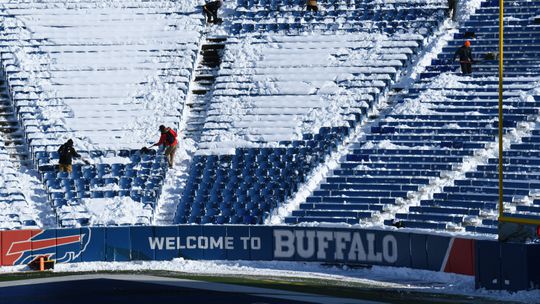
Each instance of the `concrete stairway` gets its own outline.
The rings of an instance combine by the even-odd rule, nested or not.
[[[189,115],[186,122],[185,138],[193,138],[194,142],[198,142],[204,125],[206,116],[208,103],[212,97],[212,89],[221,63],[222,51],[224,49],[226,38],[220,37],[208,37],[201,47],[201,57],[195,72],[194,83],[191,90],[191,98],[187,103],[189,110]]]
[[[30,164],[29,155],[21,127],[17,118],[17,116],[9,97],[9,92],[6,85],[5,79],[0,78],[0,133],[4,140],[6,150],[15,167],[25,166]]]

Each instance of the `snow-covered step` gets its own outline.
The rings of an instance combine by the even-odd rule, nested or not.
[[[6,85],[0,85],[0,135],[2,133],[3,143],[7,153],[13,162],[15,167],[30,165],[28,151],[24,137],[24,133],[17,118],[14,107],[11,103]]]
[[[195,70],[194,82],[191,88],[191,100],[185,104],[189,109],[185,135],[186,137],[198,142],[207,117],[208,102],[213,96],[214,85],[222,60],[221,56],[225,47],[226,39],[221,37],[207,37],[205,41],[201,44],[200,57],[198,64]]]

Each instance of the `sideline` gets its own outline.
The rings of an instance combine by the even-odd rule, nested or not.
[[[310,303],[333,304],[375,304],[384,302],[378,302],[345,298],[341,298],[297,292],[283,290],[244,286],[238,285],[172,278],[147,275],[99,274],[89,274],[87,275],[73,275],[58,277],[32,279],[0,282],[0,294],[2,288],[6,288],[16,286],[31,286],[37,284],[65,282],[87,280],[103,279],[128,281],[177,287],[239,294],[240,293],[255,296],[296,301],[301,301]]]

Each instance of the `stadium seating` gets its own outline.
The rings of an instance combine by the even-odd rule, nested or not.
[[[82,226],[92,224],[90,212],[84,203],[88,200],[98,199],[112,199],[116,197],[128,197],[132,200],[143,205],[144,212],[138,216],[137,222],[128,224],[151,224],[155,205],[159,197],[168,165],[163,155],[151,150],[145,155],[136,150],[122,150],[118,152],[112,151],[107,151],[103,153],[92,152],[92,157],[106,161],[110,159],[115,159],[117,163],[73,164],[72,173],[58,172],[55,164],[58,158],[57,152],[37,152],[36,155],[44,183],[53,207],[58,216],[58,223],[62,227]],[[84,158],[90,153],[81,152]],[[117,159],[124,159],[120,164]],[[113,225],[119,223],[107,223]]]
[[[166,169],[161,156],[148,160],[134,159],[132,153],[122,156],[127,163],[116,163],[120,159],[108,158],[103,154],[119,155],[141,147],[141,143],[147,143],[158,135],[157,126],[163,124],[178,128],[198,47],[202,16],[198,14],[180,13],[159,1],[113,1],[106,4],[98,1],[80,1],[76,3],[49,0],[36,2],[17,2],[5,3],[0,10],[3,22],[0,38],[0,50],[2,66],[14,110],[21,125],[25,143],[46,187],[51,202],[50,213],[55,214],[61,227],[93,225],[81,201],[123,198],[129,197],[140,204],[140,215],[131,222],[107,224],[150,224]],[[68,138],[73,138],[78,149],[87,150],[86,157],[96,164],[90,166],[74,165],[73,176],[57,175],[54,166],[57,162],[56,149]],[[82,211],[74,212],[77,204]]]
[[[38,2],[8,3],[2,9],[6,22],[2,34],[2,62],[7,78],[14,105],[18,110],[32,152],[47,151],[47,146],[52,146],[51,152],[67,137],[81,138],[98,149],[138,148],[131,136],[145,136],[148,128],[156,129],[156,125],[163,124],[178,126],[184,103],[177,103],[176,108],[155,106],[154,98],[184,100],[193,67],[199,36],[200,15],[195,18],[182,14],[172,14],[169,8],[163,6],[157,1],[115,1],[105,8],[92,1],[82,2],[72,5],[55,1]]]
[[[448,44],[422,75],[423,80],[405,93],[396,108],[388,113],[365,137],[367,143],[359,142],[340,165],[300,207],[285,222],[292,223],[317,221],[354,223],[367,222],[376,218],[388,218],[387,224],[402,227],[496,233],[498,192],[497,158],[489,158],[486,165],[479,164],[471,173],[467,165],[489,148],[496,138],[498,125],[497,60],[481,60],[486,52],[497,52],[497,36],[487,29],[497,27],[498,11],[484,6],[477,11]],[[506,27],[505,71],[504,116],[505,135],[537,118],[539,96],[526,92],[534,88],[539,69],[532,68],[531,63],[537,64],[537,49],[531,48],[526,54],[524,44],[536,43],[536,28],[528,18],[539,13],[535,10],[521,10],[511,6],[505,12],[510,20],[525,18],[529,23]],[[505,152],[507,178],[504,189],[504,198],[509,214],[531,216],[537,210],[529,197],[535,193],[534,174],[526,175],[537,162],[526,143],[534,142],[534,136],[521,138],[524,144],[511,145],[509,151]],[[466,31],[475,33],[473,51],[479,62],[475,65],[472,77],[461,77],[452,62],[453,53],[463,42]],[[453,184],[431,194],[434,185],[462,173],[467,179],[455,178]],[[518,174],[511,175],[515,169],[523,176],[517,180]],[[477,27],[481,19],[483,26]]]
[[[391,86],[416,63],[428,40],[443,27],[447,1],[412,1],[322,0],[319,13],[306,12],[301,0],[240,0],[227,4],[225,23],[212,35],[213,27],[202,28],[200,11],[181,12],[159,1],[113,0],[106,9],[89,0],[71,3],[51,0],[37,2],[7,3],[0,8],[3,27],[0,37],[0,56],[8,92],[31,156],[40,174],[59,227],[77,227],[89,225],[145,225],[152,224],[168,167],[162,155],[154,152],[142,156],[138,150],[142,142],[155,140],[157,124],[180,127],[186,105],[197,114],[185,123],[185,134],[195,139],[198,150],[178,187],[182,187],[174,218],[174,224],[263,224],[313,176],[313,170],[334,156],[343,156],[315,190],[282,221],[288,224],[318,223],[394,225],[398,227],[495,234],[497,222],[498,182],[496,147],[498,107],[498,1],[485,0],[419,76],[418,82],[398,92]],[[505,214],[537,218],[540,213],[538,173],[540,130],[535,121],[539,111],[540,95],[534,89],[539,76],[538,27],[533,20],[540,12],[540,1],[510,1],[505,7],[504,132],[508,144],[505,154]],[[0,211],[0,229],[35,227],[42,223],[22,191],[5,190]],[[134,202],[141,209],[131,219],[95,223],[88,202],[112,204]],[[57,147],[68,138],[74,138],[91,164],[74,164],[72,174],[56,172]],[[472,76],[462,76],[452,55],[465,39],[471,39],[476,61]],[[5,184],[16,183],[16,175],[6,174]],[[389,106],[375,109],[384,96]],[[18,204],[17,212],[10,212],[6,204]]]
[[[0,230],[7,229],[33,229],[38,228],[41,223],[38,216],[37,211],[30,197],[26,196],[30,193],[25,191],[24,186],[19,179],[18,170],[14,167],[13,162],[8,153],[4,148],[5,143],[0,137],[0,226]]]
[[[463,230],[479,233],[497,233],[498,195],[498,158],[490,157],[486,164],[478,165],[475,170],[465,173],[464,179],[456,179],[453,186],[445,186],[440,193],[434,193],[432,199],[420,200],[419,207],[410,207],[408,214],[398,213],[394,221],[401,221],[401,225],[412,227],[429,223],[442,225],[442,229]],[[532,92],[528,98],[523,97],[527,90],[533,89],[539,72],[534,66],[538,64],[538,52],[536,48],[527,48],[526,45],[538,44],[538,30],[530,18],[537,15],[540,10],[536,2],[515,1],[505,6],[505,15],[509,20],[505,27],[505,47],[504,51],[505,67],[504,95],[510,97],[505,100],[503,111],[507,127],[520,126],[519,120],[513,121],[513,115],[527,115],[525,121],[534,121],[538,114],[539,96]],[[507,138],[512,144],[503,152],[504,164],[504,192],[503,199],[506,215],[518,217],[540,217],[534,201],[537,186],[534,166],[538,161],[536,147],[532,144],[538,131],[534,125],[529,134],[517,139]],[[488,52],[497,53],[498,3],[489,1],[484,3],[464,26],[467,30],[475,33],[474,50],[481,61],[475,68],[475,80],[470,83],[476,86],[484,85],[484,88],[475,88],[475,92],[495,92],[496,81],[481,77],[494,75],[498,72],[496,60],[482,60],[484,54]],[[429,69],[436,72],[451,57],[451,51],[463,41],[464,33],[455,34],[455,38]],[[497,98],[484,98],[479,102],[474,99],[462,101],[472,108],[481,109],[486,113],[497,113]],[[438,215],[450,213],[456,216],[443,218]],[[432,78],[429,74],[423,78]]]
[[[188,180],[175,216],[175,223],[224,223],[263,224],[272,209],[292,196],[306,180],[311,170],[322,162],[348,136],[351,129],[367,118],[368,111],[388,89],[390,85],[408,65],[423,45],[425,36],[432,32],[442,21],[444,13],[442,2],[434,6],[427,21],[425,13],[406,2],[364,8],[364,3],[358,2],[367,12],[374,11],[378,16],[363,16],[364,26],[355,26],[361,8],[350,2],[340,10],[332,10],[332,3],[321,3],[326,10],[319,15],[307,16],[298,2],[239,2],[231,22],[232,35],[227,38],[227,44],[218,76],[215,81],[197,157],[193,159]],[[335,125],[330,127],[319,127],[324,115],[334,117]],[[351,22],[325,20],[330,13],[336,18],[346,13]],[[338,29],[326,24],[345,24],[348,29]],[[401,31],[388,21],[400,22]],[[318,34],[300,35],[315,29]],[[244,60],[236,60],[240,55]]]
[[[286,1],[261,1],[239,0],[236,9],[237,15],[231,26],[231,33],[285,33],[295,35],[313,32],[356,33],[361,32],[410,33],[423,34],[430,33],[434,29],[427,23],[439,23],[444,12],[442,2],[423,3],[420,7],[419,3],[409,3],[402,1],[380,3],[372,1],[322,1],[318,2],[320,9],[316,14],[305,10],[305,1],[300,0]]]

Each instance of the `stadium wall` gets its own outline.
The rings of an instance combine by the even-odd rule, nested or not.
[[[59,263],[104,261],[169,260],[180,257],[197,260],[268,260],[379,265],[447,272],[475,276],[476,288],[516,290],[540,288],[540,244],[504,243],[492,240],[478,240],[398,231],[346,228],[298,227],[284,226],[199,225],[180,225],[172,226],[92,227],[67,229],[0,231],[0,266],[26,265],[38,256],[47,256]]]
[[[198,225],[181,225],[175,226],[95,227],[71,229],[27,230],[4,231],[0,233],[0,264],[4,266],[27,264],[37,256],[47,255],[59,263],[101,261],[168,260],[179,257],[198,260],[271,260],[380,265],[450,272],[469,275],[475,275],[475,240],[394,231],[336,228],[304,228],[284,226]]]
[[[475,282],[476,288],[482,288],[496,290],[505,290],[514,291],[536,289],[540,289],[540,244],[506,243],[491,241],[477,240],[476,261]]]

